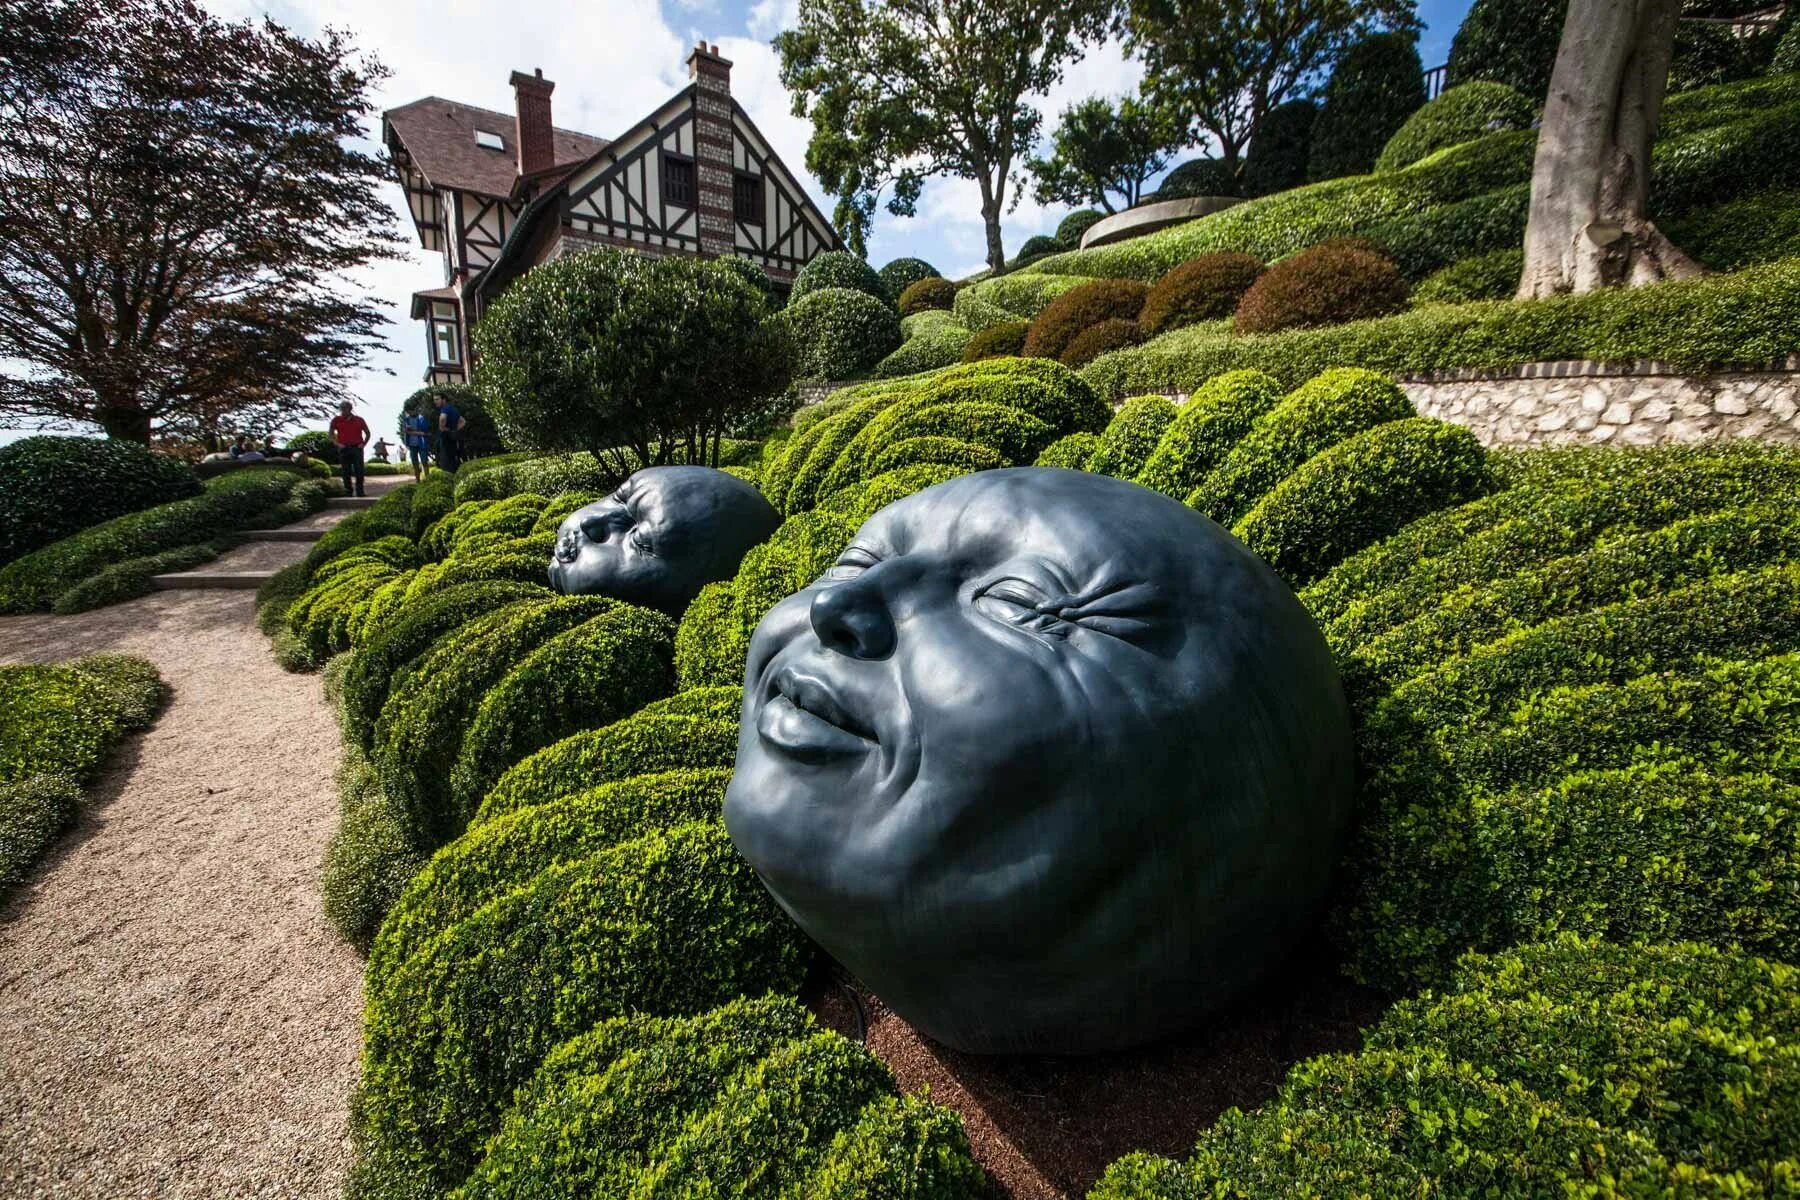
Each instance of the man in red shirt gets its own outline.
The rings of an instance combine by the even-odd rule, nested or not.
[[[347,495],[364,496],[364,447],[370,439],[371,433],[367,423],[359,416],[353,414],[351,402],[345,401],[340,404],[339,415],[331,420],[328,433],[337,449],[339,465]]]

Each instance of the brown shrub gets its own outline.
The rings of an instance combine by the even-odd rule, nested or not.
[[[1393,262],[1364,241],[1333,238],[1278,262],[1263,273],[1244,295],[1236,310],[1233,329],[1239,333],[1264,333],[1293,328],[1323,326],[1390,314],[1405,308],[1410,288]]]
[[[1102,279],[1078,286],[1052,300],[1031,322],[1024,348],[1025,357],[1059,358],[1076,336],[1086,329],[1103,321],[1115,319],[1136,321],[1150,289],[1142,282],[1120,279]]]
[[[1112,317],[1080,331],[1063,351],[1060,361],[1071,368],[1080,368],[1103,353],[1140,343],[1144,339],[1144,334],[1137,321]]]
[[[1204,254],[1180,264],[1163,275],[1150,290],[1138,320],[1146,334],[1152,336],[1180,327],[1231,316],[1246,291],[1253,285],[1263,269],[1262,262],[1250,255],[1232,250]]]
[[[951,309],[958,289],[956,284],[940,277],[928,277],[911,283],[902,291],[898,300],[898,311],[902,317],[922,311]]]

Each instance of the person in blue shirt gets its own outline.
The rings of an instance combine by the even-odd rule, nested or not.
[[[467,421],[441,392],[433,397],[438,417],[438,468],[454,473],[460,463],[461,449],[461,435]]]
[[[405,413],[403,417],[402,424],[404,439],[416,482],[430,469],[430,443],[431,419],[422,413]]]

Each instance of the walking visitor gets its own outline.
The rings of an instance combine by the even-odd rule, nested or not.
[[[466,425],[466,420],[444,395],[440,394],[433,397],[433,402],[438,412],[438,465],[442,470],[454,472],[460,463],[462,432]]]
[[[329,423],[329,435],[337,450],[339,467],[346,495],[364,496],[364,448],[372,435],[366,421],[354,414],[352,402],[345,401],[340,404],[339,415]]]

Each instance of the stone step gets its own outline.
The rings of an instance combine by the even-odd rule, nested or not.
[[[268,529],[256,529],[244,531],[241,535],[245,540],[272,542],[317,542],[327,531],[327,527],[283,527]]]
[[[251,571],[235,572],[213,571],[188,571],[151,576],[151,585],[158,590],[219,589],[244,590],[255,590],[273,576],[273,571]]]
[[[366,509],[376,504],[380,497],[376,496],[365,496],[361,497],[347,496],[332,496],[327,499],[326,506],[327,510]]]

